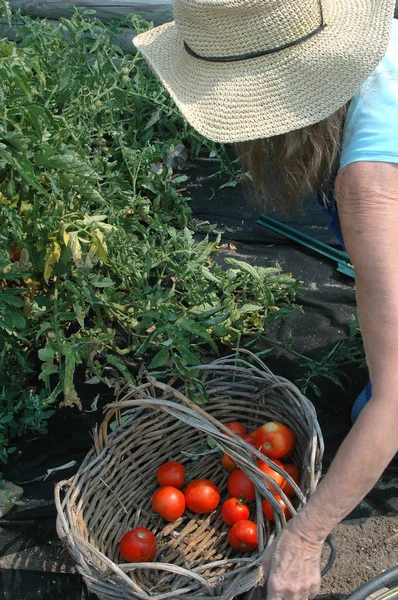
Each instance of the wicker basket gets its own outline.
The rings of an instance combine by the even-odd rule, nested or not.
[[[89,589],[102,600],[136,600],[178,598],[184,596],[185,600],[211,599],[229,600],[259,584],[262,577],[261,559],[264,550],[285,523],[284,515],[270,492],[262,472],[257,467],[252,455],[253,451],[264,460],[273,463],[235,435],[225,436],[225,423],[238,419],[251,431],[268,420],[278,420],[293,428],[297,437],[297,444],[292,459],[302,470],[300,489],[288,478],[297,491],[293,506],[280,489],[276,488],[293,512],[299,509],[314,490],[320,477],[323,451],[323,441],[313,406],[290,381],[276,376],[259,360],[253,366],[240,353],[200,367],[204,386],[211,399],[205,410],[184,396],[180,391],[148,377],[148,382],[130,390],[124,399],[108,406],[104,422],[94,437],[95,447],[87,456],[75,476],[57,485],[55,495],[58,514],[57,524],[58,534],[70,551]],[[157,486],[155,471],[165,460],[176,460],[184,463],[188,478],[209,478],[219,486],[223,499],[227,498],[226,486],[228,473],[219,465],[221,452],[228,452],[256,485],[256,503],[251,509],[251,517],[258,525],[259,548],[256,552],[243,554],[231,548],[227,540],[228,527],[222,521],[219,508],[209,515],[198,515],[187,512],[178,520],[168,524],[151,511],[151,498]],[[124,564],[117,550],[123,533],[139,525],[150,528],[157,537],[158,552],[153,563]],[[275,524],[264,518],[261,508],[262,496],[271,499],[276,517]],[[115,417],[117,426],[108,436],[109,422]]]

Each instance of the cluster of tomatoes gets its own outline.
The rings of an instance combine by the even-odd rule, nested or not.
[[[152,498],[152,509],[167,521],[174,521],[183,515],[186,508],[195,513],[204,514],[212,512],[220,503],[220,493],[216,485],[208,479],[198,479],[191,482],[181,491],[185,483],[185,467],[180,463],[170,460],[159,467],[156,474],[159,486]],[[254,551],[258,545],[256,522],[249,520],[250,512],[248,504],[255,500],[255,486],[243,471],[239,468],[230,456],[223,454],[221,461],[222,466],[230,472],[227,485],[230,496],[221,506],[221,515],[226,524],[230,526],[228,540],[231,546],[241,551]],[[295,482],[299,482],[300,474],[299,469],[293,464],[282,463],[280,459],[286,459],[293,452],[296,441],[294,431],[279,422],[268,422],[249,434],[241,423],[234,421],[227,424],[228,428],[248,443],[270,458],[290,475]],[[139,527],[124,534],[120,544],[120,554],[127,562],[151,562],[156,554],[156,539],[151,531],[143,527]],[[294,496],[294,490],[285,478],[262,460],[257,460],[257,465],[267,477],[266,481],[287,518],[291,515],[281,497],[272,488],[272,479],[282,489],[287,496]],[[263,512],[270,520],[274,520],[274,512],[271,502],[264,498],[262,504]]]
[[[231,498],[224,503],[222,509],[222,515],[225,522],[232,526],[228,535],[229,542],[235,548],[242,551],[253,551],[258,545],[256,524],[248,519],[250,512],[248,503],[255,501],[255,485],[226,452],[221,459],[221,463],[224,468],[231,472],[228,478],[227,487]],[[243,425],[237,421],[233,421],[226,426],[249,444],[261,451],[264,455],[272,459],[275,464],[288,473],[295,483],[299,484],[300,476],[300,471],[297,466],[291,463],[282,463],[280,459],[286,459],[293,453],[296,443],[295,433],[284,424],[274,421],[265,423],[254,431],[248,433]],[[280,506],[286,518],[291,517],[290,512],[283,500],[272,486],[272,480],[283,490],[284,494],[291,497],[295,495],[295,491],[288,481],[279,473],[264,461],[257,459],[257,467],[267,476],[266,481],[276,501]],[[266,517],[273,521],[275,520],[272,503],[267,499],[263,499],[262,508]]]
[[[220,493],[216,485],[208,479],[197,479],[189,483],[185,488],[184,492],[181,491],[185,483],[185,467],[179,462],[169,461],[159,467],[156,474],[157,480],[160,486],[152,496],[152,509],[167,521],[174,521],[183,515],[186,508],[195,513],[204,514],[212,512],[218,505],[220,501]],[[119,549],[122,557],[129,562],[149,562],[154,558],[156,551],[156,540],[154,534],[146,528],[139,527],[126,533],[121,540]]]

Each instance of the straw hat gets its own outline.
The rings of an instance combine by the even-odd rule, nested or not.
[[[326,118],[347,102],[381,60],[387,49],[396,0],[174,0],[174,21],[157,27],[134,38],[133,43],[143,54],[186,118],[197,131],[214,141],[233,142],[269,137],[312,124]]]

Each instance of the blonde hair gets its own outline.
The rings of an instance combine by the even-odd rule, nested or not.
[[[267,139],[260,139],[235,144],[244,169],[249,172],[254,187],[256,198],[263,198],[266,203],[271,203],[286,212],[290,212],[297,208],[308,194],[315,191],[320,191],[325,199],[330,178],[336,173],[341,149],[343,129],[348,103],[326,119],[310,126]]]

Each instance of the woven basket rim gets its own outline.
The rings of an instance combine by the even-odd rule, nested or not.
[[[128,574],[136,569],[146,569],[172,570],[197,581],[210,596],[224,600],[232,598],[232,592],[228,594],[225,589],[217,595],[198,571],[209,569],[211,563],[188,569],[166,562],[159,563],[117,564],[99,550],[93,548],[78,532],[71,521],[70,503],[83,471],[91,463],[99,471],[113,444],[117,444],[118,436],[123,436],[134,424],[134,418],[121,423],[121,413],[134,415],[139,410],[160,410],[211,437],[219,450],[229,453],[255,484],[257,517],[262,525],[259,529],[259,552],[249,558],[225,559],[213,563],[248,563],[243,569],[255,569],[254,579],[260,582],[262,553],[275,536],[286,524],[283,512],[279,517],[280,507],[264,480],[272,481],[250,459],[253,454],[262,459],[283,475],[297,492],[299,508],[303,506],[319,480],[321,462],[323,454],[323,440],[315,410],[311,403],[292,382],[276,375],[259,359],[246,350],[242,352],[255,358],[257,366],[240,357],[241,349],[236,353],[199,367],[203,377],[216,373],[220,375],[220,381],[229,373],[238,376],[242,374],[253,383],[264,385],[267,378],[267,388],[273,392],[287,394],[292,405],[305,406],[306,410],[301,416],[308,431],[311,426],[312,436],[310,457],[313,472],[310,488],[302,492],[288,474],[272,461],[232,432],[225,425],[172,386],[163,383],[148,375],[146,382],[130,388],[124,398],[104,407],[105,414],[101,426],[94,431],[94,445],[73,477],[59,482],[55,489],[55,499],[57,511],[57,529],[59,537],[68,545],[81,573],[92,585],[96,581],[84,556],[84,548],[94,554],[107,568],[98,579],[98,586],[105,586],[105,578],[113,573],[130,588],[132,598],[164,600],[171,597],[177,597],[182,590],[176,590],[151,596],[136,586]],[[264,542],[263,535],[265,524],[261,508],[260,498],[268,498],[273,506],[276,516],[275,529]],[[277,485],[279,494],[293,514],[297,511],[289,499]],[[113,418],[121,424],[108,436],[108,427]],[[188,589],[184,597],[193,599],[203,596],[190,596]],[[216,386],[219,381],[214,375],[212,382]],[[105,595],[99,597],[108,598],[112,597]]]

